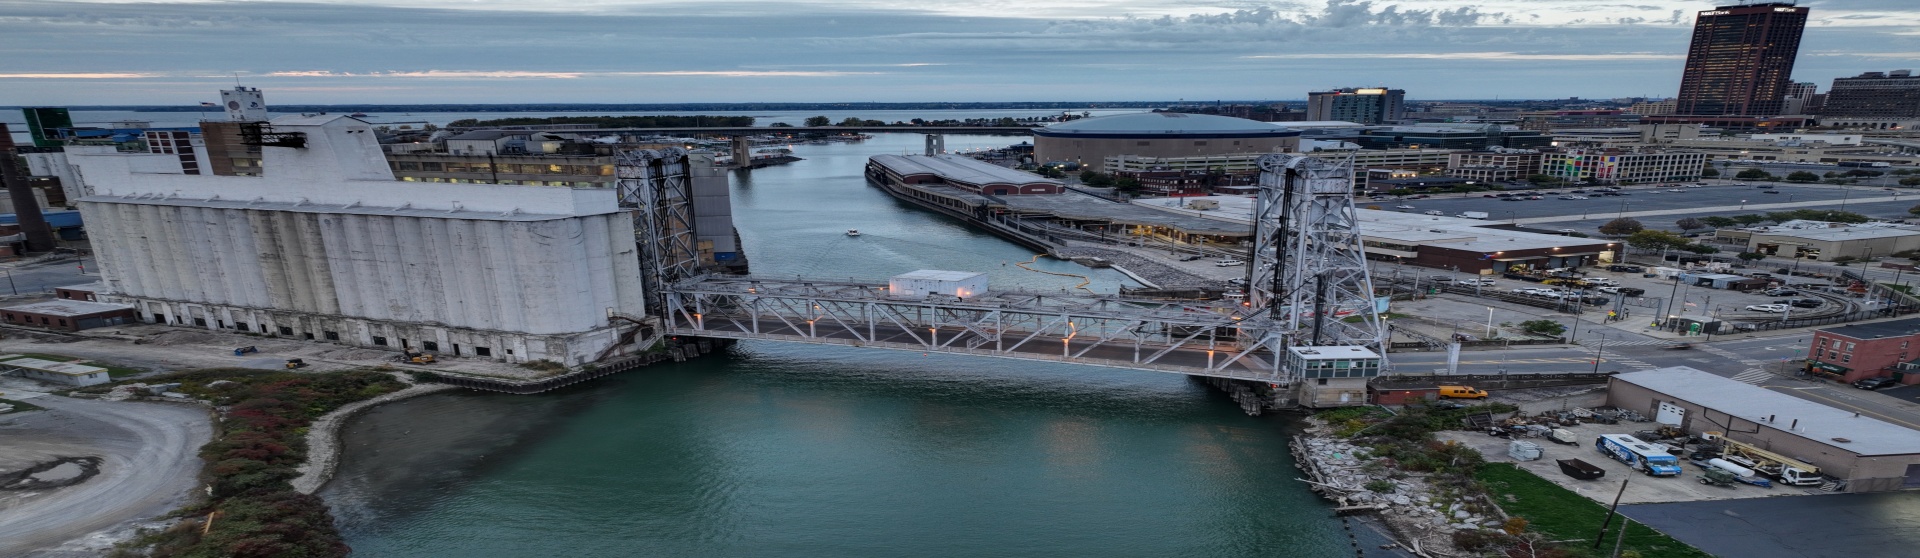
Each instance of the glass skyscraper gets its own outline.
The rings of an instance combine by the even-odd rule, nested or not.
[[[1801,38],[1808,16],[1808,8],[1777,2],[1723,7],[1699,12],[1683,75],[1675,113],[1680,115],[1737,116],[1769,116],[1781,114],[1791,82],[1791,76]]]

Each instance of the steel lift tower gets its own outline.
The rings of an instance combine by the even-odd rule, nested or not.
[[[1316,390],[1345,393],[1330,395],[1344,402],[1354,398],[1354,378],[1363,398],[1365,378],[1381,373],[1386,332],[1375,309],[1375,297],[1358,228],[1350,157],[1338,162],[1303,155],[1273,154],[1260,158],[1260,189],[1254,215],[1254,248],[1249,266],[1248,290],[1250,310],[1265,320],[1248,320],[1266,326],[1259,334],[1259,344],[1281,355],[1291,380],[1304,380],[1300,396],[1305,402],[1317,399]],[[1372,364],[1351,368],[1358,361]]]

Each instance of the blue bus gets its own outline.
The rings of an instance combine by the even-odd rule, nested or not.
[[[1662,448],[1625,434],[1606,434],[1596,438],[1595,446],[1597,451],[1605,455],[1651,476],[1676,476],[1682,473],[1678,458],[1668,453]]]

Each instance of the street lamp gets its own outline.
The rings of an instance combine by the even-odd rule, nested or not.
[[[1604,333],[1600,333],[1590,329],[1589,333],[1601,337],[1601,342],[1598,346],[1594,358],[1594,362],[1593,373],[1599,373],[1599,367],[1602,360],[1605,345],[1610,335]]]

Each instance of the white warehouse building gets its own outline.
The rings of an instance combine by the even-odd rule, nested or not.
[[[612,319],[613,314],[646,315],[632,212],[619,206],[615,189],[396,181],[368,124],[343,115],[278,117],[269,130],[289,146],[262,146],[262,176],[187,175],[174,155],[119,152],[112,146],[69,146],[68,159],[79,171],[87,195],[79,200],[102,270],[102,300],[133,304],[142,321],[519,362],[546,360],[573,366],[614,354],[629,323]]]

